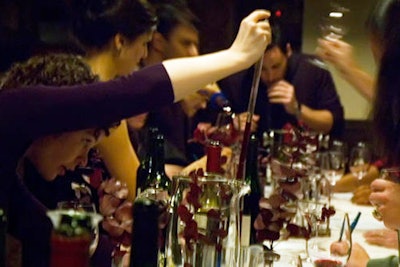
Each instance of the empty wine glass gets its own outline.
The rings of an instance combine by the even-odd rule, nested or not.
[[[356,177],[357,177],[358,181],[361,181],[364,176],[367,172],[369,168],[372,156],[371,153],[370,149],[366,144],[362,143],[358,143],[355,147],[353,147],[350,153],[349,164],[349,168],[352,174]]]
[[[321,23],[319,24],[319,28],[321,33],[321,37],[329,41],[341,39],[348,31],[348,27],[346,26],[345,19],[347,16],[347,14],[350,10],[342,5],[336,1],[330,2],[330,7],[326,15],[321,19]],[[321,60],[317,58],[312,58],[314,59],[310,59],[310,63],[322,68],[327,68],[325,63]]]
[[[74,201],[62,201],[57,203],[57,209],[62,210],[68,210],[70,209],[78,211],[83,211],[89,214],[96,214],[96,216],[101,216],[97,214],[97,213],[95,205],[92,203],[85,203],[73,200]],[[92,226],[92,240],[89,248],[89,252],[91,256],[93,255],[97,247],[99,239],[99,227],[98,225],[99,221],[93,221]]]
[[[321,173],[329,182],[332,187],[334,187],[335,186],[337,181],[340,180],[344,173],[345,167],[345,162],[343,152],[339,151],[332,151],[334,150],[326,152],[321,153],[320,158],[320,169]]]
[[[300,212],[305,219],[306,221],[305,225],[309,232],[305,237],[306,244],[305,245],[305,257],[302,259],[306,262],[312,262],[312,260],[309,253],[309,240],[311,237],[312,233],[315,233],[318,237],[318,223],[321,218],[322,212],[322,210],[325,205],[324,203],[319,202],[315,200],[304,199],[298,201],[298,207]]]

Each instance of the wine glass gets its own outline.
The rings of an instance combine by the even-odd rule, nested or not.
[[[356,177],[360,183],[362,179],[367,172],[369,168],[372,156],[369,148],[366,144],[362,143],[360,143],[353,147],[350,153],[349,164],[349,168],[352,174]]]
[[[303,199],[298,201],[298,207],[301,214],[306,221],[305,225],[309,232],[305,236],[305,242],[306,240],[305,249],[305,258],[302,259],[306,262],[312,262],[309,252],[309,240],[313,232],[318,238],[318,224],[321,218],[323,208],[326,204],[316,201],[318,200]]]
[[[332,151],[322,152],[320,156],[320,169],[321,173],[329,182],[332,187],[334,187],[335,186],[337,181],[340,180],[344,173],[345,165],[344,154],[342,153],[344,152],[331,150]]]
[[[330,8],[326,15],[322,18],[319,26],[322,37],[323,38],[329,41],[342,39],[341,38],[348,32],[348,28],[345,24],[345,18],[348,16],[346,15],[350,10],[343,6],[337,1],[330,2]],[[319,67],[326,69],[326,64],[321,60],[317,58],[312,58],[309,62]]]
[[[71,200],[73,201],[62,201],[57,203],[57,209],[62,210],[72,210],[84,212],[88,213],[90,215],[96,214],[96,216],[100,216],[101,215],[97,214],[96,208],[94,204],[90,203],[80,202],[76,200]],[[97,247],[99,239],[99,227],[98,225],[99,221],[95,220],[94,219],[93,221],[94,217],[92,217],[92,240],[89,249],[90,256],[92,256],[94,253]]]
[[[229,146],[233,145],[238,142],[240,135],[240,120],[236,118],[236,114],[230,111],[223,111],[218,113],[216,121],[214,126],[215,130],[211,135],[209,139],[219,141],[225,146]]]

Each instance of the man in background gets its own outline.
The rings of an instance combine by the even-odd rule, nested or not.
[[[273,28],[273,40],[264,53],[259,89],[254,113],[261,115],[258,129],[260,133],[273,129],[280,129],[287,123],[314,131],[329,134],[334,138],[340,138],[344,129],[344,112],[331,75],[328,70],[312,63],[313,56],[293,52],[289,43],[277,25]],[[219,83],[223,92],[231,101],[236,112],[240,112],[247,109],[254,69],[252,68],[227,78]],[[238,86],[242,90],[237,90]]]

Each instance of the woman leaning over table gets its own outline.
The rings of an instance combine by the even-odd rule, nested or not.
[[[133,0],[129,1],[123,0],[108,1],[90,0],[75,0],[70,2],[73,20],[73,34],[86,53],[84,58],[94,73],[98,75],[101,81],[106,81],[130,74],[139,68],[139,62],[148,55],[147,46],[152,37],[157,21],[154,13],[147,2],[140,0]],[[135,196],[136,186],[136,173],[140,163],[130,141],[126,120],[122,120],[120,126],[112,130],[110,135],[105,138],[96,146],[111,176],[126,183],[129,190],[128,199],[133,200]],[[146,119],[138,114],[137,119]]]
[[[30,257],[22,264],[35,267],[48,266],[49,244],[50,232],[52,228],[50,220],[46,216],[44,207],[32,196],[16,173],[17,164],[31,143],[38,138],[48,135],[69,131],[99,127],[158,107],[181,99],[186,95],[207,84],[249,67],[260,58],[270,38],[269,22],[263,20],[269,17],[269,11],[258,10],[253,12],[243,20],[235,40],[230,48],[218,52],[197,57],[169,60],[133,73],[126,77],[95,84],[59,88],[43,87],[12,89],[0,92],[0,207],[5,209],[9,224],[14,228],[9,232],[22,241],[24,253],[29,253]]]
[[[377,147],[383,157],[387,158],[389,165],[400,165],[400,159],[400,77],[398,71],[400,67],[400,0],[383,0],[378,2],[374,10],[372,11],[367,24],[373,36],[372,40],[373,42],[372,47],[375,49],[374,54],[380,63],[377,81],[376,97],[373,112],[373,118]],[[386,227],[393,229],[400,229],[400,185],[385,180],[377,179],[371,183],[371,191],[370,200],[372,204],[376,206],[377,210],[381,215]],[[382,259],[369,259],[369,256],[363,248],[359,245],[355,244],[352,249],[350,259],[346,266],[370,266],[377,266],[381,267],[390,266],[398,266],[398,258],[394,256]],[[347,249],[340,243],[333,243],[332,250],[336,252],[343,252]]]
[[[79,185],[80,189],[91,190],[88,188],[93,188],[90,193],[79,192],[82,201],[90,201],[95,204],[98,211],[98,203],[94,200],[98,199],[97,189],[92,187],[93,183],[87,181],[77,172],[72,172],[78,167],[84,167],[88,161],[89,152],[104,136],[108,135],[111,129],[117,126],[118,122],[113,124],[95,128],[52,134],[37,138],[31,143],[18,164],[17,172],[30,193],[48,209],[55,209],[58,202],[76,200],[76,193],[73,185]],[[92,73],[89,66],[83,62],[81,57],[68,54],[49,54],[34,56],[24,62],[14,64],[4,75],[0,88],[5,91],[13,88],[36,85],[43,85],[62,86],[82,84],[88,84],[98,81],[98,77]],[[91,265],[98,267],[109,267],[113,248],[111,240],[107,235],[100,234],[98,244],[91,258]],[[8,248],[8,258],[10,266],[15,266],[16,262],[12,261],[12,258],[19,259],[18,249],[13,250]],[[32,256],[27,251],[23,251],[23,262],[29,261]],[[9,225],[10,232],[14,230],[14,224]],[[14,248],[20,247],[16,241]]]

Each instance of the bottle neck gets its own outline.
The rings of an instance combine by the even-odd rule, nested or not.
[[[251,193],[259,194],[261,193],[259,177],[258,176],[258,143],[259,145],[258,139],[254,134],[250,137],[246,161],[245,174],[245,178],[246,182],[250,185],[251,189]]]
[[[170,181],[165,172],[165,168],[164,145],[164,137],[162,134],[158,134],[154,140],[154,148],[152,152],[149,174],[148,179],[147,177],[146,187],[163,188],[161,189],[169,190],[170,185]]]
[[[152,158],[153,160],[154,171],[159,174],[165,174],[165,162],[164,143],[164,139],[160,137],[162,136],[157,136],[154,147],[154,153]]]

